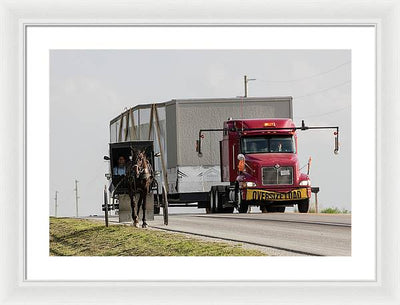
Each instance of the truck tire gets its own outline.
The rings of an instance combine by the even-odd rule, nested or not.
[[[260,206],[260,211],[263,213],[267,213],[267,210],[265,205],[261,205],[263,206]]]
[[[234,207],[226,207],[223,209],[223,213],[233,213],[234,209]]]
[[[247,213],[248,211],[248,205],[244,203],[241,203],[238,207],[238,212],[241,213]]]
[[[265,208],[268,213],[272,213],[277,212],[276,209],[276,207],[268,205],[266,205]]]
[[[237,197],[237,209],[239,213],[247,213],[248,211],[248,204],[244,202],[243,201],[241,197],[241,192],[242,191],[238,190]]]
[[[210,199],[209,206],[210,207],[206,208],[206,213],[209,214],[215,213],[215,198],[214,191],[215,190],[211,189],[210,194]]]
[[[299,213],[307,213],[309,209],[309,199],[304,199],[306,200],[303,200],[299,202],[298,201],[298,205],[297,203]]]
[[[214,207],[215,213],[222,213],[223,209],[223,204],[222,200],[221,195],[218,190],[217,188],[214,193]]]
[[[285,212],[285,208],[287,207],[284,206],[278,206],[280,207],[275,207],[276,211],[276,212],[280,213],[284,213]]]

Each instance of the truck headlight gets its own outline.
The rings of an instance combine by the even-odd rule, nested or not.
[[[246,182],[246,187],[256,187],[256,183],[254,182]]]
[[[299,185],[302,186],[310,186],[311,184],[310,180],[304,180],[300,182]]]

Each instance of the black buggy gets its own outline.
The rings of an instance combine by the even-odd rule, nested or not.
[[[123,202],[124,195],[128,195],[128,184],[124,171],[118,171],[118,159],[123,158],[126,163],[133,161],[133,154],[140,151],[145,153],[147,159],[150,163],[151,167],[154,168],[154,159],[159,155],[154,153],[153,141],[149,140],[145,141],[141,140],[131,141],[113,143],[109,144],[109,156],[105,156],[104,159],[110,161],[110,171],[105,175],[110,182],[108,190],[110,195],[111,204],[106,204],[106,194],[104,195],[105,201],[103,205],[103,210],[108,214],[108,209],[118,210],[120,222],[127,221],[127,214],[123,212],[129,212],[130,208],[126,206]],[[152,183],[147,197],[146,204],[147,209],[146,213],[148,220],[154,219],[154,214],[159,214],[161,207],[163,207],[164,221],[167,225],[168,219],[168,203],[166,199],[166,192],[164,187],[160,187],[156,179],[152,179]],[[157,176],[161,173],[153,172],[153,175]]]

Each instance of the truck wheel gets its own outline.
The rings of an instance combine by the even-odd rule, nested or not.
[[[209,196],[210,198],[209,207],[206,208],[206,212],[207,214],[211,214],[215,212],[215,197],[213,189],[210,192],[210,196]]]
[[[266,206],[260,206],[260,209],[262,213],[267,213],[267,211]]]
[[[223,213],[233,213],[234,209],[234,207],[226,207],[223,209]]]
[[[298,201],[298,205],[297,203],[299,213],[307,213],[309,209],[309,199],[304,199],[306,200],[303,200],[299,202]]]
[[[276,207],[268,205],[265,207],[267,212],[269,213],[273,213],[276,212]]]
[[[281,206],[279,207],[275,207],[276,211],[276,212],[280,213],[284,213],[285,211],[286,206],[285,208],[285,206]]]
[[[244,203],[242,203],[238,208],[238,212],[241,213],[247,213],[248,211],[248,205]]]
[[[244,202],[243,202],[240,189],[239,191],[238,189],[237,198],[237,208],[239,213],[247,213],[248,211],[248,204]]]
[[[223,210],[221,197],[219,192],[217,188],[214,193],[214,209],[215,213],[221,213],[222,211]]]

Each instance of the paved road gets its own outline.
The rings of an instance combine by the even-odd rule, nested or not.
[[[275,255],[311,255],[334,256],[351,256],[351,215],[311,214],[283,213],[267,214],[257,213],[251,214],[183,214],[169,215],[169,226],[163,225],[163,216],[156,216],[155,220],[149,223],[151,227],[159,229],[192,234],[204,238],[211,237],[233,242],[239,242],[265,249],[267,253],[275,250]]]

